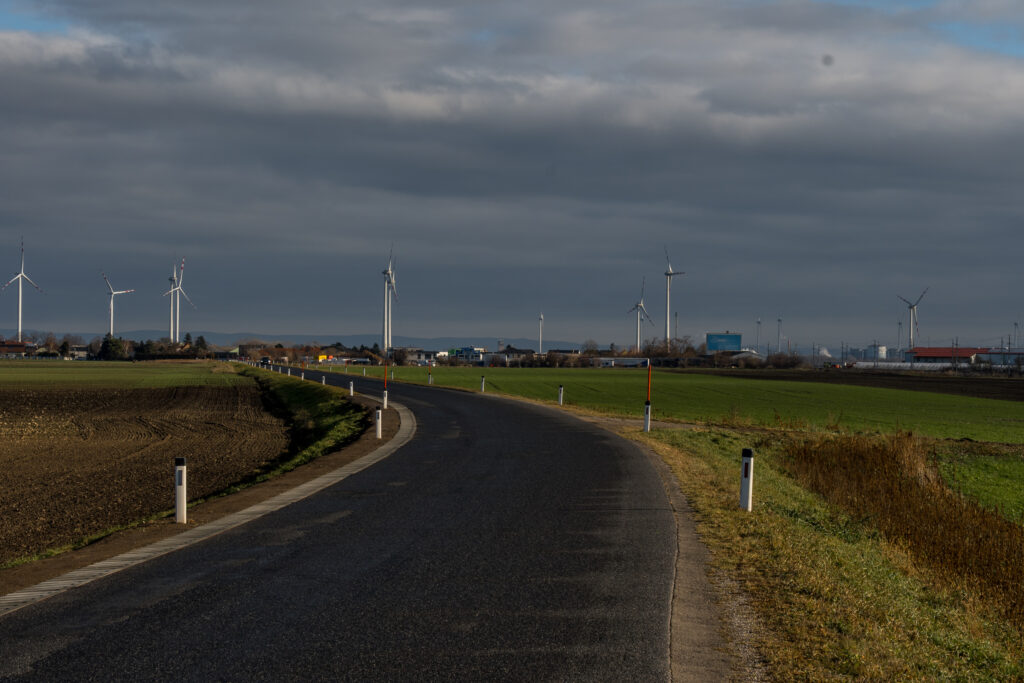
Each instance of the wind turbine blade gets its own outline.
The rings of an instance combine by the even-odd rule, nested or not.
[[[131,293],[135,291],[134,289],[130,289],[128,290],[124,290],[113,292],[113,294],[118,294],[118,295],[127,293]]]
[[[109,289],[112,294],[115,293],[111,284],[105,273],[101,273],[102,276],[108,286]]]
[[[927,292],[929,288],[927,286],[913,305],[915,306],[920,303],[920,302],[923,298]]]
[[[39,286],[26,275],[22,273],[21,276],[22,277],[35,287],[36,289],[42,293],[45,293]]]
[[[901,300],[911,307],[915,305],[908,300],[904,298],[901,296],[897,295],[897,298]]]
[[[13,283],[21,277],[21,276],[22,275],[18,274],[4,285],[0,290],[1,291],[5,290],[9,285]]]
[[[667,245],[665,245],[664,248],[665,255],[668,268],[666,275],[671,276],[674,272],[670,261],[669,254],[667,250]]]
[[[180,287],[183,280],[183,273],[185,265],[185,258],[183,258],[181,264],[177,279],[177,285]]]
[[[188,302],[194,309],[198,309],[195,305],[190,299],[183,289],[179,286],[177,289],[185,298]]]
[[[640,300],[641,304],[641,306],[644,299],[644,297],[646,280],[645,276],[642,280],[642,288]]]

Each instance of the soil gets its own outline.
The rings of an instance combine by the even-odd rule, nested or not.
[[[397,432],[399,420],[396,411],[389,409],[383,415],[383,440],[378,440],[373,430],[366,431],[358,440],[339,451],[325,455],[292,471],[230,495],[211,498],[197,505],[190,506],[187,525],[175,524],[172,516],[146,521],[107,535],[95,542],[73,551],[0,570],[0,595],[19,590],[154,542],[254,505],[355,460],[373,451]],[[204,441],[198,438],[191,446],[194,455],[187,461],[191,500],[200,496],[198,490],[217,489],[215,485],[201,485],[199,462],[206,459],[219,467],[208,465],[205,472],[221,472],[223,482],[232,483],[266,460],[277,456],[284,442],[279,440],[276,449],[264,449],[269,455],[258,463],[259,456],[245,455],[245,447],[208,449],[213,456],[203,457],[198,449]],[[254,395],[241,398],[246,392],[239,392],[238,406],[245,405],[244,415],[252,406],[261,410],[259,420],[233,423],[225,416],[225,424],[215,426],[214,416],[205,410],[205,419],[212,424],[205,428],[206,443],[212,443],[210,437],[222,430],[235,433],[231,440],[220,441],[227,447],[232,443],[248,443],[249,448],[258,449],[261,437],[273,440],[285,438],[282,424],[262,412],[258,389]],[[151,498],[159,501],[158,510],[166,510],[173,506],[173,452],[169,459],[159,456],[159,481],[147,489]],[[91,509],[105,515],[109,498],[125,498],[122,492],[109,490],[97,492],[94,505],[80,505],[81,514],[90,514]],[[47,547],[45,527],[35,523],[31,529],[45,529],[43,534],[23,528],[19,533],[19,544],[33,544],[37,547]],[[367,409],[379,403],[357,395],[349,400]],[[256,430],[269,419],[277,430],[267,430],[261,435]],[[183,431],[196,430],[199,423],[192,414],[192,423],[184,426]],[[145,516],[120,518],[116,524],[128,524]],[[7,402],[3,401],[3,428],[8,426]],[[225,465],[233,461],[239,468],[227,476]],[[11,526],[8,520],[0,518],[0,528],[9,533]],[[51,499],[62,500],[61,487],[55,487]],[[7,482],[0,482],[0,495],[7,495]],[[5,399],[12,392],[0,392],[0,399]],[[0,509],[5,509],[10,503],[3,499]],[[184,388],[166,390],[172,394]],[[5,444],[0,452],[5,453],[9,450]],[[228,452],[234,453],[234,458],[225,457]],[[133,461],[129,454],[123,461]]]
[[[52,548],[64,546],[101,532],[170,509],[174,505],[172,480],[175,457],[186,457],[190,481],[189,498],[207,496],[228,486],[261,464],[275,458],[288,446],[288,436],[284,423],[263,410],[261,393],[255,383],[233,386],[184,386],[156,389],[102,389],[98,388],[8,389],[0,391],[0,533],[0,564]]]

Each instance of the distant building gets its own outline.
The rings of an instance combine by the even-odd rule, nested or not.
[[[460,347],[462,348],[448,350],[448,357],[456,362],[475,363],[483,362],[483,354],[486,353],[486,349],[481,347]]]
[[[625,357],[596,357],[593,364],[600,367],[639,367],[646,368],[650,363],[649,358]]]
[[[916,347],[905,352],[904,362],[915,363],[973,364],[979,354],[988,354],[991,349],[974,347]]]
[[[35,348],[34,346],[27,343],[28,342],[7,341],[5,342],[0,342],[0,356],[9,357],[21,357]]]
[[[504,346],[503,349],[497,352],[482,354],[482,361],[487,365],[508,365],[512,363],[518,363],[535,355],[534,349],[519,349],[512,346]]]

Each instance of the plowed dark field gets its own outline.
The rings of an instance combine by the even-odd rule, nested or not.
[[[931,392],[1001,400],[1024,401],[1024,378],[1011,378],[987,375],[969,376],[955,376],[942,373],[892,373],[849,370],[780,370],[758,371],[728,370],[686,370],[696,374],[708,374],[726,377],[731,376],[770,381],[799,381]]]
[[[288,446],[285,424],[263,410],[260,389],[251,382],[227,386],[183,386],[147,389],[0,387],[0,566],[14,559],[71,543],[119,525],[169,509],[174,506],[173,469],[174,457],[187,457],[190,499],[219,491],[276,457]]]

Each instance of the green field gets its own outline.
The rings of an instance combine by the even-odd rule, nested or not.
[[[224,364],[213,361],[183,361],[126,363],[122,362],[68,361],[15,361],[0,361],[0,384],[7,388],[30,387],[70,387],[160,388],[178,386],[224,386],[251,381],[236,374]]]
[[[772,381],[698,374],[654,371],[652,386],[653,419],[739,426],[775,426],[800,429],[836,429],[850,432],[885,433],[902,430],[929,437],[1024,444],[1024,411],[1017,402],[927,392],[807,382]],[[542,369],[439,367],[431,369],[435,384],[479,391],[481,374],[486,377],[486,391],[555,403],[559,384],[565,387],[565,404],[610,415],[642,416],[646,393],[647,371],[642,369]],[[399,367],[390,369],[396,381],[426,384],[427,368]],[[367,376],[383,377],[383,367],[368,367]],[[362,375],[362,368],[349,368],[349,373]]]

